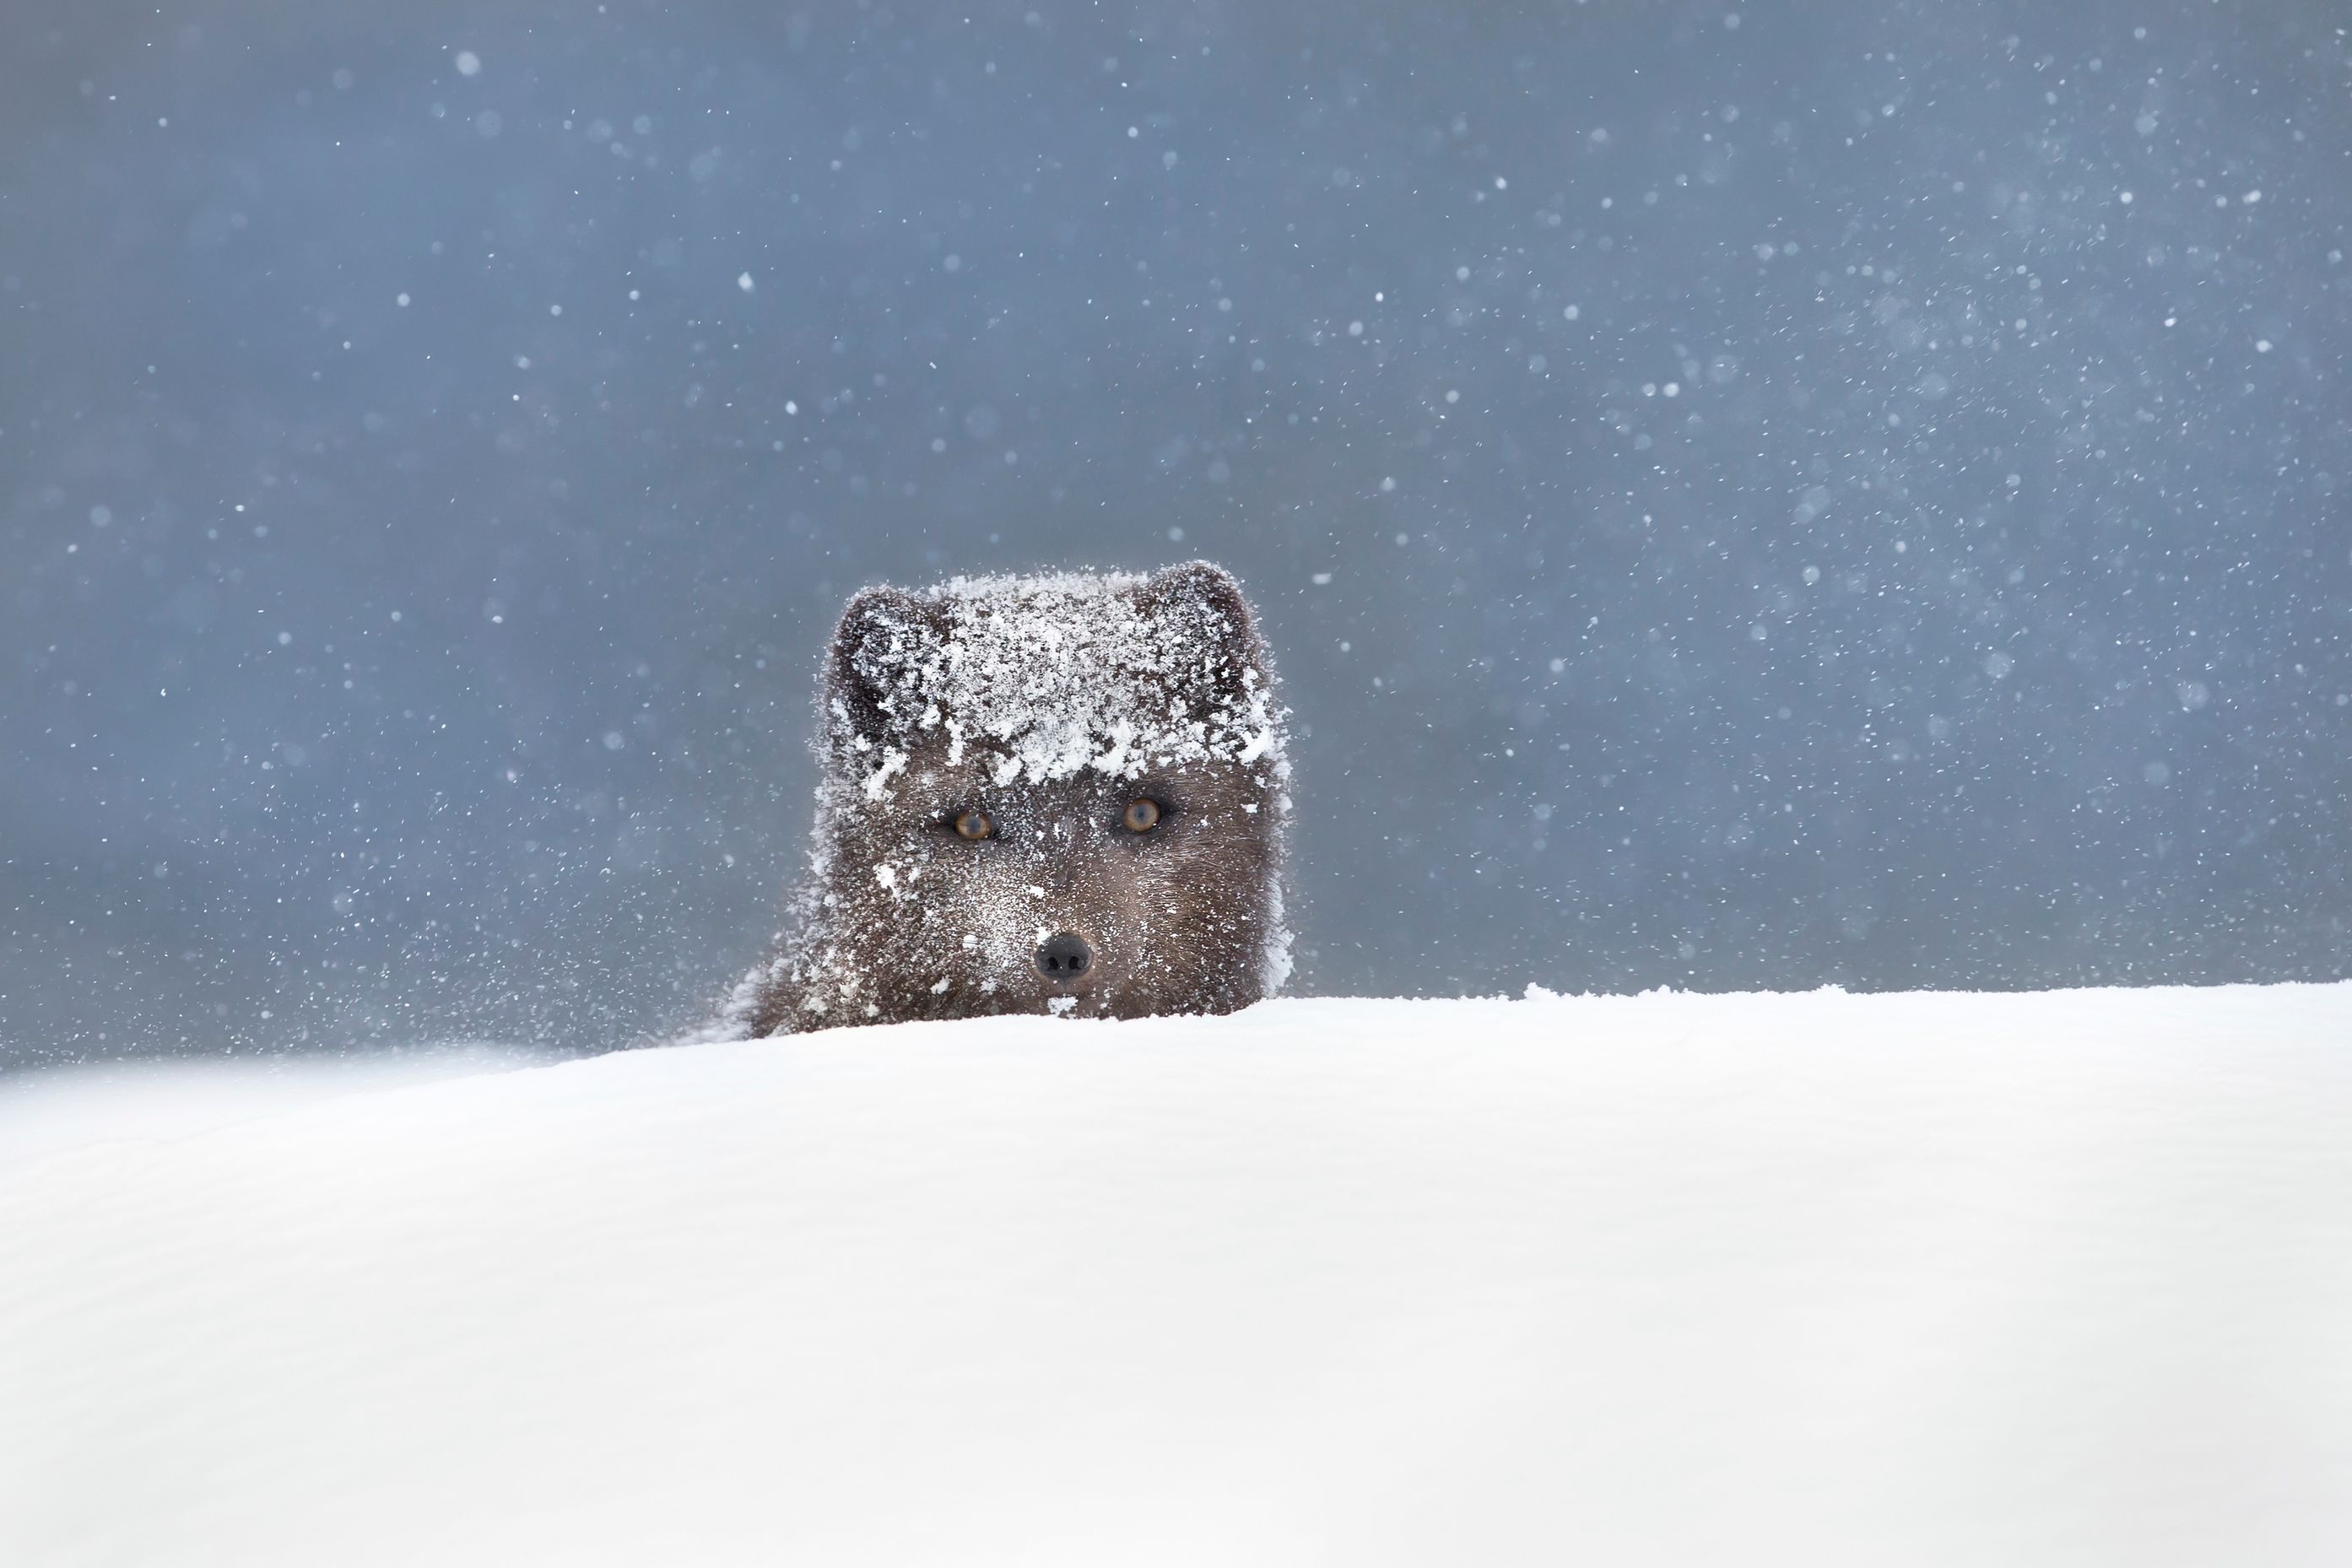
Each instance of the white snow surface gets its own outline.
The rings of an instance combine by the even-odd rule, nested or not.
[[[185,1073],[72,1096],[64,1123],[0,1089],[0,1137],[37,1139],[40,1152],[0,1163],[0,1563],[47,1564],[2119,1564],[2352,1563],[2352,985],[2062,993],[1271,1002],[1234,1016],[1111,1024],[1007,1016],[644,1052],[316,1097],[233,1076],[190,1114]]]

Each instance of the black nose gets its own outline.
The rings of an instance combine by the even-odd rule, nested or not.
[[[1034,963],[1039,972],[1050,980],[1070,981],[1085,973],[1091,965],[1092,954],[1089,944],[1081,937],[1074,933],[1064,932],[1049,937],[1034,952]]]

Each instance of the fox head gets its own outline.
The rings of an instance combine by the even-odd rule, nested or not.
[[[1234,1010],[1273,992],[1289,967],[1279,884],[1288,764],[1267,656],[1238,584],[1220,567],[1199,562],[1143,577],[1080,574],[955,580],[923,593],[869,587],[851,601],[827,651],[820,694],[822,783],[812,864],[797,932],[737,999],[753,1034],[905,1019],[1050,1012],[1114,1016]]]

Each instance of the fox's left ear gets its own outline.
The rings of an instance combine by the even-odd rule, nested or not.
[[[1196,705],[1210,710],[1244,698],[1251,689],[1263,689],[1267,683],[1264,651],[1250,607],[1234,576],[1214,563],[1197,561],[1168,567],[1151,575],[1137,591],[1137,604],[1146,617],[1167,631],[1166,645],[1181,651],[1179,667]]]
[[[869,747],[908,726],[917,668],[936,642],[935,608],[919,596],[883,584],[862,588],[846,607],[827,652],[823,687],[827,731],[836,748],[847,752]]]

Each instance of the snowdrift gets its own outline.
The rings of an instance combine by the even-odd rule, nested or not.
[[[156,1116],[130,1080],[0,1172],[0,1561],[11,1564],[1155,1563],[2336,1564],[2352,1561],[2352,986],[2083,993],[1271,1003],[1234,1017],[1103,1024],[1005,1018],[657,1051],[317,1097],[215,1092],[199,1116]]]

